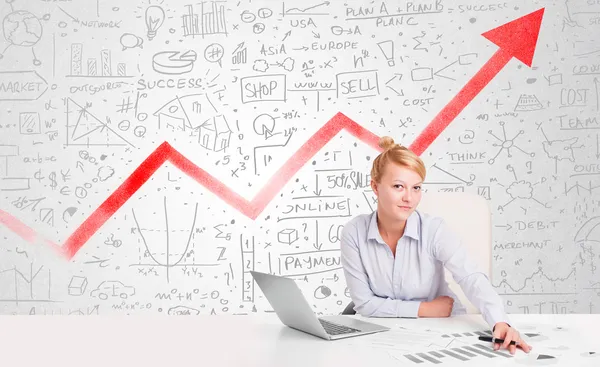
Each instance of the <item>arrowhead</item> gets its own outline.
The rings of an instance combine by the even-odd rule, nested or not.
[[[317,190],[313,190],[313,192],[316,196],[320,196],[322,191],[321,189]]]
[[[540,9],[482,34],[486,38],[525,64],[531,67],[533,57],[545,8]]]

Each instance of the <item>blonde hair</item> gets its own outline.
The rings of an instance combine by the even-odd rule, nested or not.
[[[384,169],[389,162],[391,162],[410,169],[416,172],[424,181],[426,174],[426,169],[422,160],[414,152],[403,146],[394,142],[394,139],[388,136],[384,136],[380,138],[378,145],[385,150],[375,158],[371,172],[371,177],[375,182],[379,183],[384,172]]]

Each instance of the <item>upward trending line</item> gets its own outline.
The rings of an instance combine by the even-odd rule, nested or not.
[[[59,248],[70,260],[86,242],[154,173],[164,162],[169,161],[223,200],[250,218],[255,219],[301,167],[341,130],[345,129],[360,140],[377,149],[379,138],[339,112],[311,137],[274,175],[252,201],[248,201],[189,160],[166,142],[160,145],[75,231],[67,240],[62,248],[47,240],[42,241]],[[408,149],[420,156],[440,134],[504,67],[514,57],[530,67],[531,65],[545,8],[538,10],[498,27],[483,34],[487,39],[496,44],[499,48],[494,54],[463,87],[453,99],[442,109],[419,135]],[[0,223],[4,225],[30,243],[38,240],[38,234],[9,213],[0,210]]]
[[[83,222],[67,240],[62,249],[68,257],[72,258],[76,253],[101,226],[123,205],[132,197],[135,193],[155,172],[162,164],[168,161],[227,203],[248,217],[254,220],[297,172],[320,150],[343,129],[375,149],[379,149],[378,144],[379,137],[372,133],[341,113],[338,113],[319,130],[287,160],[250,202],[184,156],[168,143],[164,142],[142,162],[138,168]]]

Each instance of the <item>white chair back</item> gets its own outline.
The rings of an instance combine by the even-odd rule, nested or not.
[[[448,225],[460,238],[470,254],[479,265],[482,271],[491,279],[492,238],[491,233],[491,215],[488,202],[482,197],[474,194],[449,192],[427,192],[423,194],[417,210],[443,218]],[[452,291],[456,294],[469,313],[480,313],[477,309],[469,302],[462,290],[455,282],[450,272],[446,269],[446,278]]]

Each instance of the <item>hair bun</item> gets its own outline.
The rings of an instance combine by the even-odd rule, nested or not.
[[[392,148],[395,144],[394,139],[388,136],[385,136],[381,137],[378,144],[379,146],[380,147],[385,150]]]
[[[400,144],[396,144],[394,140],[394,139],[389,136],[382,136],[379,141],[378,144],[382,149],[387,150],[397,148],[401,149],[404,148]]]

